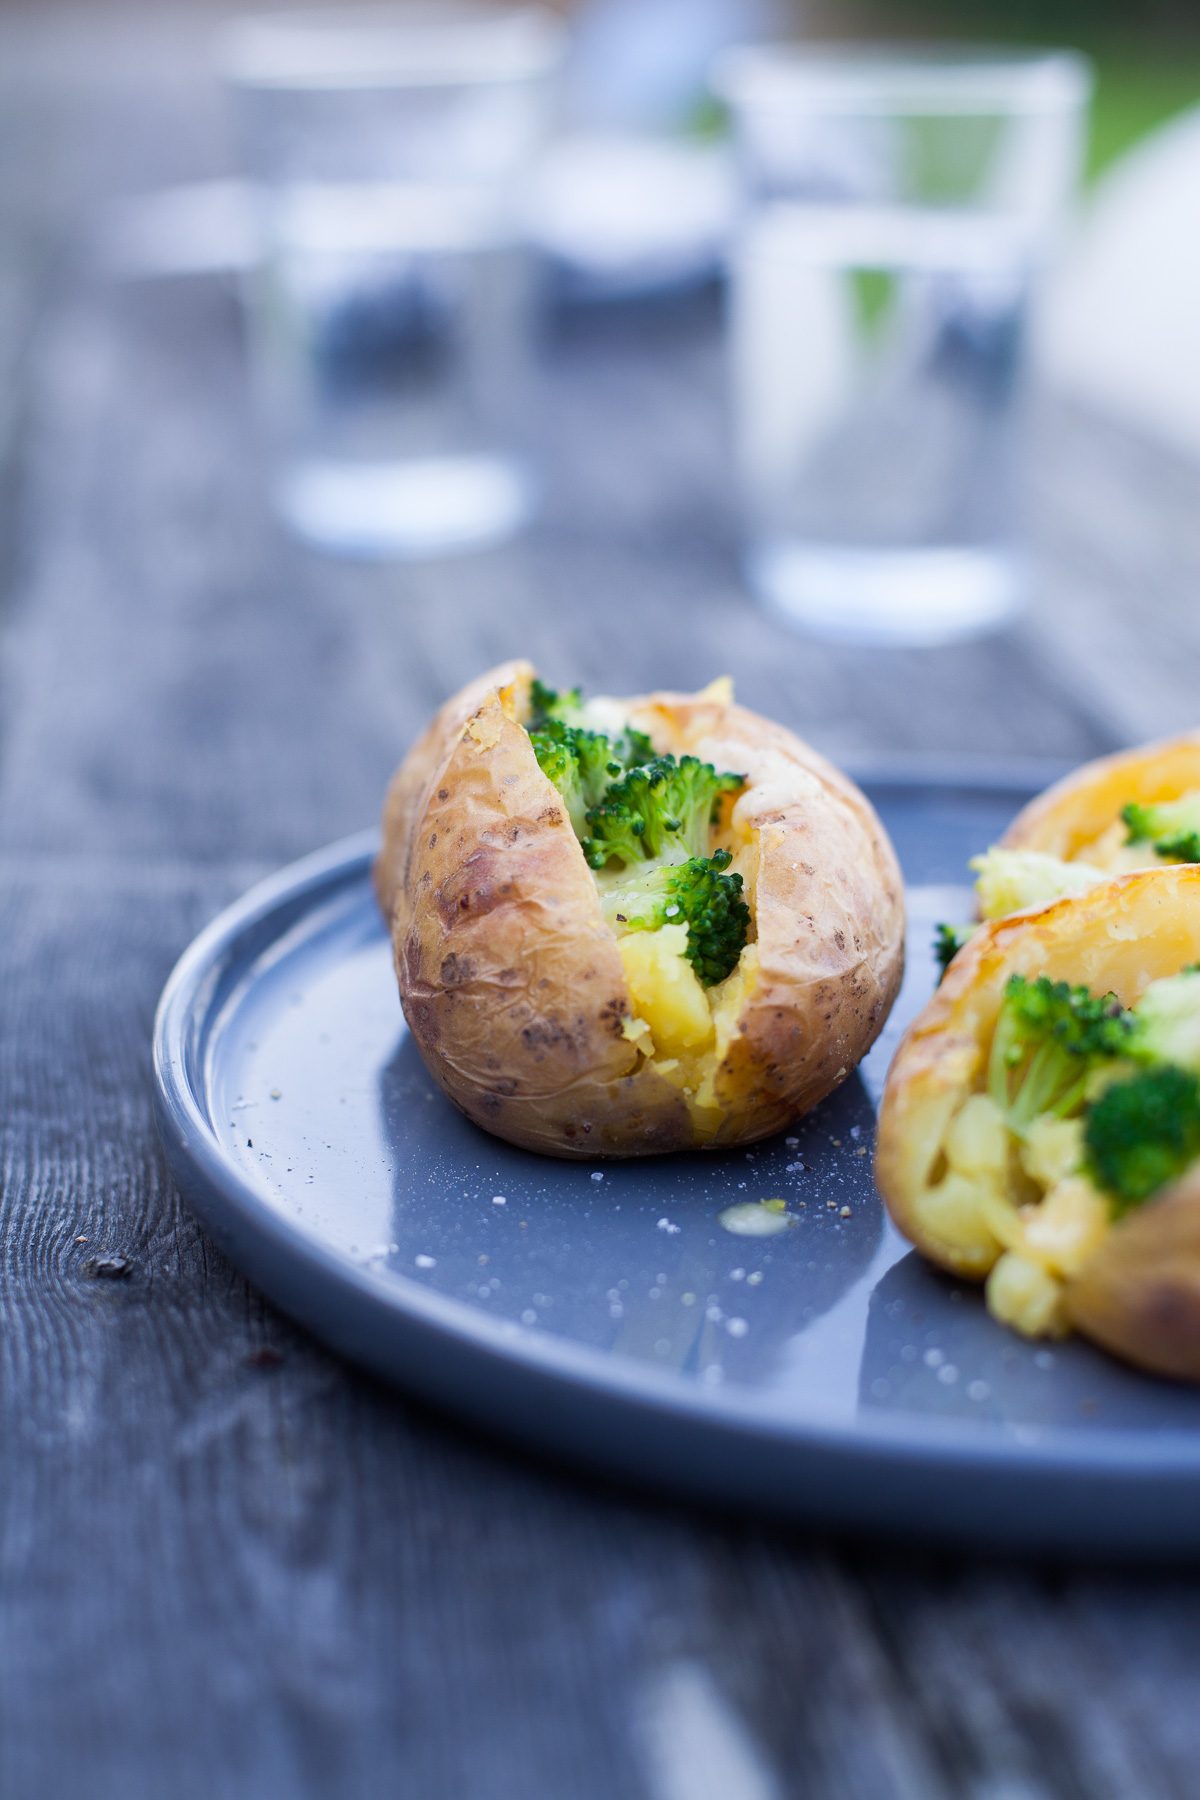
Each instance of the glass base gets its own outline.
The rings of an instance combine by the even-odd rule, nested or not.
[[[791,540],[768,540],[749,550],[746,573],[754,595],[776,616],[817,638],[866,646],[929,647],[950,643],[998,628],[1020,609],[1024,596],[1024,573],[1017,558],[1001,549],[960,547],[856,549]]]
[[[460,456],[377,462],[356,462],[312,459],[292,465],[277,488],[277,507],[282,520],[298,538],[333,555],[377,560],[416,560],[475,550],[509,537],[527,522],[534,508],[534,486],[528,471],[517,462],[498,456]]]

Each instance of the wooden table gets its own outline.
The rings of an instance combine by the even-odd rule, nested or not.
[[[719,318],[714,296],[550,320],[537,381],[550,489],[541,523],[520,542],[488,555],[403,570],[322,562],[284,541],[267,515],[233,290],[222,280],[114,283],[93,254],[97,212],[111,195],[223,172],[225,154],[200,15],[152,11],[111,21],[36,8],[0,23],[0,383],[4,601],[0,624],[0,1127],[3,1162],[0,1791],[14,1800],[210,1800],[244,1796],[451,1800],[1190,1800],[1200,1785],[1200,1585],[1193,1574],[1005,1565],[690,1513],[547,1468],[460,1430],[343,1365],[271,1309],[207,1243],[169,1183],[150,1117],[149,1032],[160,984],[193,932],[258,874],[372,820],[391,767],[432,705],[466,676],[505,655],[531,650],[550,674],[617,691],[733,673],[742,696],[842,756],[1077,758],[1194,719],[1200,649],[1200,482],[1195,471],[1049,400],[1040,404],[1034,486],[1041,563],[1036,606],[1004,637],[934,653],[844,653],[790,638],[756,612],[739,585],[725,462]],[[96,1256],[130,1258],[126,1280],[90,1274]]]

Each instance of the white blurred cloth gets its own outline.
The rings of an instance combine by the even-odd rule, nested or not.
[[[1190,455],[1200,456],[1200,110],[1197,106],[1162,127],[1127,154],[1101,180],[1061,264],[1052,277],[1037,332],[1036,354],[1045,381],[1111,416]]]

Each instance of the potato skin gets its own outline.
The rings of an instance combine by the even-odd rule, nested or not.
[[[1067,1317],[1080,1330],[1112,1352],[1154,1373],[1200,1382],[1200,1171],[1193,1170],[1153,1201],[1130,1213],[1102,1242],[1063,1294]]]
[[[929,1258],[955,1274],[982,1280],[991,1261],[977,1266],[929,1234],[920,1209],[950,1119],[977,1082],[1008,978],[1014,973],[1087,984],[1095,993],[1114,991],[1126,1006],[1137,1001],[1150,983],[1200,959],[1200,865],[1173,865],[1129,874],[1075,896],[983,926],[954,960],[940,988],[902,1038],[888,1076],[877,1132],[876,1183],[898,1228]],[[1078,1329],[1127,1359],[1156,1372],[1200,1380],[1200,1171],[1194,1173],[1115,1224],[1063,1292],[1064,1310]]]
[[[760,849],[755,910],[761,977],[741,1014],[715,1085],[733,1128],[718,1133],[718,1144],[767,1136],[818,1103],[863,1056],[886,1022],[903,974],[903,884],[893,850],[872,808],[854,784],[790,732],[743,708],[688,695],[661,693],[633,702],[631,720],[666,751],[696,755],[720,769],[746,770],[751,785],[740,803],[741,817],[755,833]]]
[[[749,775],[741,815],[760,845],[756,915],[761,974],[739,1012],[714,1088],[724,1116],[716,1132],[697,1126],[682,1094],[625,1039],[621,1022],[633,1012],[616,939],[602,918],[596,887],[557,791],[541,771],[521,724],[532,668],[510,662],[449,700],[397,772],[387,797],[375,885],[392,933],[402,1005],[416,1044],[443,1089],[476,1124],[523,1147],[559,1157],[629,1156],[753,1141],[777,1131],[835,1087],[874,1042],[899,988],[903,953],[903,889],[893,851],[870,806],[855,787],[791,734],[739,707],[702,696],[659,694],[631,703],[633,718],[662,751],[689,752]]]
[[[1003,848],[1035,850],[1070,862],[1112,825],[1127,803],[1153,804],[1177,798],[1183,793],[1200,787],[1200,732],[1193,732],[1089,762],[1043,792],[1018,813],[1000,841]]]

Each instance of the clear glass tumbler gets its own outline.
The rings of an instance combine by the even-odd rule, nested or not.
[[[742,178],[742,216],[733,253],[732,340],[735,427],[747,534],[747,575],[754,592],[771,610],[816,636],[865,643],[934,645],[996,626],[1020,607],[1026,582],[1019,533],[1025,343],[1036,284],[1078,180],[1090,78],[1087,62],[1073,53],[910,53],[847,47],[775,46],[733,50],[719,60],[713,82],[734,113]]]
[[[249,282],[252,361],[277,462],[276,502],[285,522],[301,537],[333,553],[403,559],[471,549],[505,537],[525,522],[536,499],[535,478],[522,452],[521,404],[527,370],[529,291],[521,221],[525,183],[548,126],[564,39],[561,23],[537,8],[510,10],[438,0],[437,4],[272,14],[236,20],[223,34],[220,59],[237,97],[245,162],[261,200],[264,256]]]

